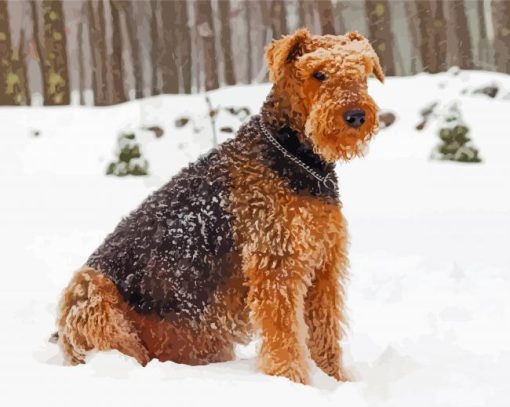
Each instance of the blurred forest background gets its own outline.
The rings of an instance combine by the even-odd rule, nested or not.
[[[307,26],[314,34],[340,34],[354,29],[369,37],[380,56],[387,76],[411,75],[423,71],[435,73],[456,65],[462,69],[478,69],[510,73],[510,0],[369,0],[347,1],[340,0],[300,1],[278,0],[257,1],[235,0],[64,0],[0,0],[0,105],[64,105],[72,103],[86,105],[110,105],[158,94],[192,93],[240,83],[259,83],[268,80],[262,51],[267,43],[302,26]]]

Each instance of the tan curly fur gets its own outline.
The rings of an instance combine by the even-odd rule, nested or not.
[[[60,345],[67,360],[72,364],[83,363],[88,351],[115,349],[134,358],[143,365],[153,358],[195,365],[234,359],[234,343],[247,343],[255,331],[261,338],[258,360],[259,368],[267,374],[283,376],[300,383],[309,383],[309,357],[327,374],[339,380],[347,379],[342,363],[340,342],[345,321],[343,284],[346,280],[348,232],[337,195],[317,194],[293,190],[289,182],[263,159],[264,138],[254,120],[241,129],[234,142],[225,144],[219,152],[230,178],[228,212],[233,215],[232,233],[236,249],[231,260],[228,280],[219,284],[198,318],[186,318],[170,312],[163,316],[152,313],[141,314],[121,296],[115,284],[100,270],[85,266],[77,272],[65,290],[59,306],[58,328]],[[382,82],[384,78],[377,56],[366,39],[358,33],[349,33],[343,36],[313,36],[304,28],[275,41],[266,48],[266,56],[273,87],[261,111],[260,119],[273,129],[292,127],[301,143],[310,143],[316,153],[326,161],[346,160],[363,153],[365,144],[377,131],[377,107],[367,92],[367,78],[372,73]],[[342,118],[345,110],[362,107],[366,114],[366,123],[357,129],[346,126]],[[312,77],[320,69],[327,78],[322,82]]]
[[[142,365],[148,364],[149,358],[147,350],[143,345],[131,321],[126,318],[124,304],[112,282],[101,274],[91,268],[83,267],[74,276],[65,291],[59,305],[58,335],[60,344],[67,361],[71,364],[85,363],[85,354],[92,349],[101,350],[110,350],[114,349],[133,357]]]

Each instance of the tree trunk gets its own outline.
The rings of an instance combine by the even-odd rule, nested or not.
[[[447,3],[450,9],[454,27],[456,28],[454,41],[451,42],[458,45],[458,60],[457,62],[460,68],[465,69],[474,69],[472,51],[471,46],[471,42],[469,29],[463,0],[452,0]]]
[[[94,97],[94,105],[99,106],[108,105],[107,72],[106,61],[105,27],[104,16],[104,6],[101,0],[99,0],[97,11],[94,8],[92,0],[88,0],[87,5],[88,13],[87,13],[89,28],[89,38],[92,64],[93,68],[92,80]]]
[[[192,16],[190,16],[190,33],[193,46],[191,50],[192,52],[192,79],[197,92],[201,92],[204,87],[202,83],[202,79],[204,70],[203,68],[202,53],[202,47],[201,40],[197,20],[198,22],[198,4],[195,0],[191,4],[193,8]]]
[[[123,0],[122,4],[124,7],[124,13],[127,30],[128,41],[130,46],[131,64],[132,64],[135,87],[135,98],[138,99],[143,98],[143,66],[140,59],[139,44],[137,36],[137,23],[134,17],[133,4],[131,1]]]
[[[246,53],[247,59],[247,69],[246,73],[247,77],[247,83],[251,83],[253,78],[253,61],[252,54],[253,52],[252,47],[251,34],[252,30],[251,17],[251,7],[252,7],[250,2],[245,2],[246,34],[246,41],[247,49]]]
[[[45,72],[47,76],[46,79],[45,105],[66,105],[70,103],[70,92],[65,29],[65,24],[62,4],[62,0],[43,0],[42,4],[44,27],[44,43],[43,62],[46,67]]]
[[[197,0],[197,24],[198,34],[201,40],[202,50],[202,58],[205,75],[205,89],[206,91],[218,88],[218,78],[215,46],[214,35],[213,16],[211,4],[210,0]]]
[[[223,53],[224,77],[226,85],[233,85],[236,83],[233,63],[232,58],[231,33],[230,26],[230,0],[222,0],[218,2],[221,26],[221,45]],[[246,2],[244,7],[248,7],[248,2]]]
[[[318,0],[318,8],[322,33],[323,35],[328,34],[336,35],[334,25],[333,12],[331,0]]]
[[[431,73],[435,73],[439,72],[441,68],[438,64],[438,60],[436,57],[436,44],[434,44],[433,19],[432,15],[434,4],[434,0],[417,0],[416,4],[418,20],[420,48],[420,51],[423,68],[423,70]]]
[[[447,25],[443,7],[443,3],[432,0],[418,0],[416,3],[418,18],[418,24],[420,33],[420,37],[419,41],[423,67],[429,72],[436,73],[444,70],[448,67],[447,55]],[[410,30],[412,35],[415,30],[416,24],[415,20],[410,23]]]
[[[287,34],[288,30],[287,27],[286,12],[285,3],[281,0],[273,0],[271,4],[271,21],[272,35],[273,39],[279,39],[282,35]]]
[[[110,56],[111,75],[112,79],[111,103],[116,104],[124,102],[127,100],[124,86],[124,73],[122,55],[123,45],[120,18],[120,5],[118,0],[110,0],[110,8],[112,27],[112,52]]]
[[[481,69],[491,69],[490,50],[491,46],[488,38],[486,21],[485,17],[485,13],[484,0],[477,0],[477,18],[479,29],[479,36],[477,45],[478,51],[477,66]]]
[[[347,31],[344,16],[344,11],[347,7],[346,2],[344,1],[337,1],[335,5],[334,12],[334,18],[336,22],[337,20],[338,30],[338,34],[345,34]]]
[[[157,15],[159,14],[157,9],[158,3],[152,1],[150,2],[151,12],[151,25],[150,29],[151,37],[151,65],[152,69],[151,72],[151,95],[157,95],[161,93],[158,81],[159,54],[160,48],[159,44],[158,25]]]
[[[13,49],[12,64],[12,68],[16,78],[16,83],[13,88],[14,92],[15,103],[18,105],[25,105],[27,106],[31,104],[31,97],[29,87],[26,62],[25,43],[25,33],[23,29],[21,29],[20,34],[19,45],[17,49]]]
[[[366,0],[366,11],[369,31],[369,35],[372,45],[381,59],[381,63],[386,75],[390,76],[395,75],[395,65],[393,51],[394,40],[390,24],[391,19],[390,8],[390,3],[386,0]]]
[[[433,58],[434,70],[437,72],[447,70],[447,24],[444,13],[442,2],[436,2],[432,23],[432,36],[431,40],[434,47],[435,48],[432,53]]]
[[[175,39],[178,46],[178,52],[179,70],[184,93],[191,93],[192,83],[192,51],[190,29],[188,22],[187,2],[183,0],[175,1],[176,15],[174,19],[175,23]]]
[[[271,20],[272,22],[269,6],[266,2],[260,2],[259,4],[261,16],[261,24],[263,28],[261,40],[262,40],[262,48],[264,49],[267,44],[268,38],[270,38],[268,33],[268,29],[271,25]],[[272,32],[271,35],[272,37]]]
[[[95,14],[92,2],[92,0],[86,0],[87,14],[86,12],[88,28],[89,41],[92,69],[92,88],[94,103],[94,105],[99,105],[100,100],[102,100],[101,94],[100,81],[100,72],[98,62],[98,52],[97,47],[95,41],[97,34],[97,30],[95,20]]]
[[[6,0],[0,0],[0,105],[14,105],[16,104],[13,86],[14,86],[16,82],[12,64],[12,46],[11,39],[9,15]]]
[[[317,7],[317,3],[315,1],[303,0],[298,0],[298,23],[299,27],[303,27],[308,28],[310,32],[315,33],[315,26],[314,28],[315,20],[315,8]],[[338,2],[337,6],[342,2]]]
[[[306,0],[298,0],[297,4],[298,8],[298,24],[299,28],[306,27],[307,27],[306,8]]]
[[[510,1],[506,0],[493,0],[492,5],[492,12],[494,24],[494,34],[495,32],[494,45],[496,69],[500,72],[510,73]]]
[[[38,60],[41,73],[43,100],[47,99],[46,93],[48,88],[46,82],[47,78],[46,67],[44,63],[43,56],[43,51],[41,42],[40,38],[39,21],[39,17],[37,9],[37,5],[35,0],[31,0],[30,3],[31,9],[33,38],[35,45]]]
[[[405,1],[404,4],[405,12],[409,30],[411,37],[410,36],[411,46],[411,74],[417,74],[420,64],[422,63],[419,50],[420,50],[420,43],[418,31],[419,24],[419,20],[416,8],[414,3],[410,1]]]
[[[158,62],[161,73],[162,84],[161,88],[163,94],[175,94],[179,93],[179,84],[177,60],[179,45],[176,40],[175,20],[176,12],[176,2],[163,1],[160,3],[162,24],[161,33],[161,52],[158,59]],[[155,42],[158,43],[157,32],[152,31]]]
[[[102,105],[106,105],[110,104],[110,96],[108,78],[108,72],[107,57],[108,59],[106,40],[106,28],[104,0],[99,0],[98,4],[96,25],[97,29],[96,46],[98,50],[99,62],[99,68],[101,72],[100,78],[101,78],[99,85],[102,89],[103,97]]]
[[[83,43],[84,39],[83,34],[83,24],[84,26],[83,17],[85,14],[85,5],[83,5],[80,16],[80,20],[78,24],[77,38],[78,54],[78,65],[79,87],[79,101],[80,105],[85,105],[85,100],[84,96],[85,88],[85,63],[84,56]]]

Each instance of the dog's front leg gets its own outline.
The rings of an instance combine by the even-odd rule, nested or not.
[[[340,346],[341,332],[341,325],[344,321],[344,296],[341,281],[345,276],[346,265],[347,261],[343,250],[336,250],[316,272],[313,282],[307,292],[305,300],[305,318],[308,328],[308,347],[312,358],[324,372],[340,381],[346,381],[347,377],[342,367],[342,351]]]
[[[306,288],[306,283],[296,260],[269,255],[258,255],[251,258],[248,273],[250,287],[248,300],[254,325],[260,333],[262,341],[258,358],[259,368],[266,374],[286,377],[296,382],[305,384],[309,382],[307,363],[306,332],[306,326],[303,315],[303,305]]]

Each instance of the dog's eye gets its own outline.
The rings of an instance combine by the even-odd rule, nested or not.
[[[317,71],[313,73],[313,77],[318,80],[320,81],[324,81],[326,78],[326,74],[321,71]]]

